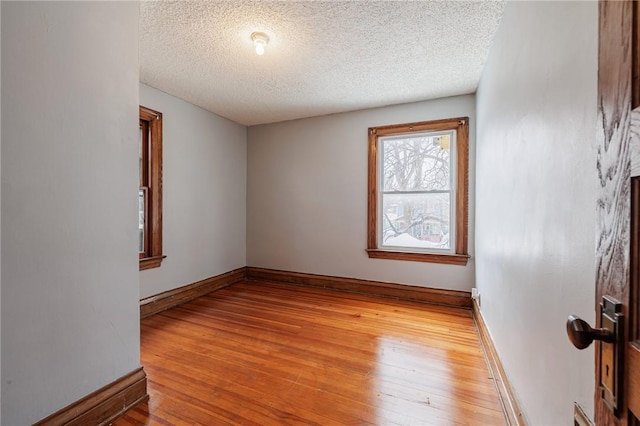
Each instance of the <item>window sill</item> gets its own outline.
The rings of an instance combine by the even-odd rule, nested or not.
[[[160,267],[163,259],[167,257],[163,255],[159,256],[158,256],[143,258],[139,259],[139,270],[143,270],[155,268]]]
[[[389,251],[377,249],[367,249],[367,251],[369,258],[412,261],[435,263],[458,265],[466,265],[470,256],[461,254],[438,254],[428,253],[406,252]]]

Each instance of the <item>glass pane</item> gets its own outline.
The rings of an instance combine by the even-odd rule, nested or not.
[[[145,203],[146,205],[145,198],[146,192],[140,188],[139,193],[139,252],[145,252]]]
[[[382,183],[382,191],[417,191],[450,190],[450,160],[451,147],[454,140],[454,131],[449,132],[437,132],[380,138],[383,158]]]
[[[429,194],[382,194],[382,229],[383,246],[449,250],[451,248],[450,241],[450,193]]]

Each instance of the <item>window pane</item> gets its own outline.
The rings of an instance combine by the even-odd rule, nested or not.
[[[450,190],[450,153],[454,135],[452,130],[451,132],[425,133],[398,137],[380,138],[381,147],[383,155],[382,186],[384,191],[417,191]]]
[[[146,192],[141,188],[139,191],[139,252],[145,252],[145,199]]]
[[[450,193],[429,194],[382,194],[382,245],[387,246],[450,250]]]

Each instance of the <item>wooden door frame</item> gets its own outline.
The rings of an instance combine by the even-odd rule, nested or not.
[[[631,260],[632,235],[630,231],[631,223],[631,177],[640,174],[640,149],[636,150],[631,131],[632,109],[637,106],[640,99],[640,89],[638,85],[640,46],[637,33],[634,29],[639,14],[637,2],[626,1],[604,1],[599,3],[598,116],[597,150],[598,190],[596,224],[596,312],[600,311],[599,304],[604,295],[612,296],[622,302],[624,317],[634,326],[625,328],[625,344],[637,331],[636,323],[629,315],[636,315],[630,304],[631,285],[639,283],[637,278],[630,279],[632,269]],[[595,349],[595,396],[594,401],[596,425],[626,425],[631,417],[628,413],[627,398],[622,397],[619,419],[607,408],[600,394],[599,383],[600,347],[603,343],[597,342]],[[601,326],[598,314],[596,327]],[[623,387],[628,387],[628,383],[623,383]]]

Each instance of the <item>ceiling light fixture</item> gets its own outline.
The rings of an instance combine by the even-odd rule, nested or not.
[[[260,32],[255,32],[251,34],[251,38],[254,44],[256,52],[256,54],[261,55],[263,55],[265,51],[265,48],[269,41],[269,37],[264,33]]]

